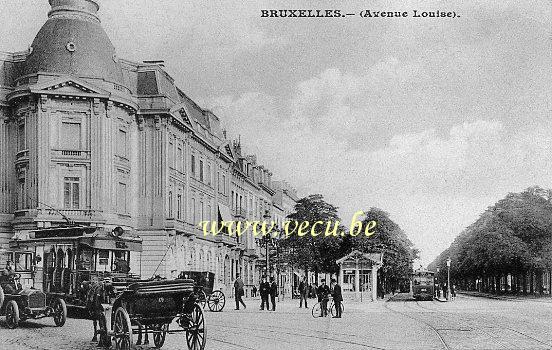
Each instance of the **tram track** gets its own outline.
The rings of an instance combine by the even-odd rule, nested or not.
[[[445,340],[443,336],[439,331],[438,329],[428,322],[422,319],[414,317],[408,314],[392,309],[389,305],[389,303],[394,303],[396,302],[392,302],[386,301],[384,307],[388,310],[394,313],[398,314],[402,316],[422,323],[425,325],[434,332],[435,335],[437,335],[444,350],[451,350],[451,348]],[[409,307],[405,305],[409,302],[403,301],[403,304],[407,307]]]
[[[552,344],[510,327],[504,325],[496,326],[492,326],[480,325],[481,321],[477,322],[467,321],[464,319],[459,323],[461,323],[460,327],[450,328],[451,329],[443,328],[435,328],[439,331],[470,331],[477,330],[498,341],[504,341],[503,336],[497,335],[496,331],[500,331],[507,330],[522,336],[549,349],[552,349]],[[457,314],[449,311],[431,308],[421,305],[417,300],[416,303],[417,306],[432,313],[432,316],[438,316],[444,325],[450,316],[457,316]],[[506,341],[514,347],[518,345],[510,341]],[[493,323],[492,319],[483,323]],[[433,300],[431,305],[439,304],[434,301]],[[506,349],[510,349],[510,347],[501,346]]]
[[[247,333],[247,331],[255,331],[256,337],[264,338],[270,340],[274,340],[274,337],[268,337],[260,336],[258,332],[265,332],[274,333],[278,335],[280,340],[282,340],[282,335],[297,336],[314,339],[320,340],[324,340],[337,343],[349,345],[353,345],[368,349],[381,350],[388,350],[388,349],[353,341],[339,339],[325,335],[317,334],[308,334],[295,332],[285,331],[284,332],[271,329],[261,328],[256,327],[254,328],[249,327],[245,329],[243,327],[226,325],[222,324],[211,324],[215,327],[219,327],[233,329],[237,329],[239,333]]]

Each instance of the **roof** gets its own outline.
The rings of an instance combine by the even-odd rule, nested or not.
[[[50,0],[52,7],[48,19],[36,36],[31,46],[32,50],[26,61],[25,74],[32,74],[42,72],[68,74],[84,77],[95,77],[122,84],[123,80],[121,67],[116,57],[114,47],[95,14],[98,6],[95,2],[87,0]]]
[[[374,252],[364,253],[357,250],[353,250],[352,252],[336,261],[337,264],[341,264],[347,260],[354,260],[358,259],[369,260],[374,263],[377,264],[383,264],[383,253],[379,252]]]

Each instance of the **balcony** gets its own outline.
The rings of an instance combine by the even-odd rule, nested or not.
[[[239,219],[245,219],[247,215],[247,211],[243,208],[234,208],[233,210],[233,214],[234,218]]]
[[[68,150],[52,149],[51,154],[52,158],[61,159],[68,159],[89,160],[90,158],[90,151],[78,150]]]

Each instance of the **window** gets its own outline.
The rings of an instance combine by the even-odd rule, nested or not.
[[[222,183],[223,186],[223,190],[222,193],[225,194],[227,193],[226,188],[226,177],[223,173],[222,178],[223,185]]]
[[[210,221],[212,220],[212,208],[210,204],[207,207],[207,220]]]
[[[180,219],[181,219],[181,212],[182,208],[181,207],[182,200],[182,196],[183,195],[179,194],[177,196],[177,218]]]
[[[109,262],[109,251],[107,250],[99,250],[98,253],[98,264],[101,265],[105,265],[107,266]]]
[[[211,166],[210,163],[207,167],[207,184],[210,185],[212,184],[211,177]]]
[[[169,167],[173,167],[174,169],[174,145],[172,141],[170,141],[168,147],[168,157]]]
[[[80,179],[76,177],[65,177],[64,180],[64,209],[80,209]]]
[[[194,177],[196,174],[196,168],[195,159],[195,155],[192,154],[191,157],[191,172]]]
[[[117,152],[120,157],[126,158],[127,156],[127,132],[124,130],[120,129],[118,135]]]
[[[177,167],[179,171],[183,171],[183,150],[181,146],[179,144],[177,152],[177,157],[178,167]]]
[[[127,214],[128,213],[127,202],[127,185],[124,183],[119,182],[117,192],[117,204],[119,213],[123,214]]]
[[[222,189],[221,186],[220,172],[217,172],[217,189],[220,193]]]
[[[191,204],[192,210],[192,224],[195,225],[196,223],[196,211],[195,198],[192,198],[192,206]]]
[[[32,262],[32,253],[20,252],[16,252],[15,255],[15,271],[18,272],[30,271],[31,270]]]
[[[62,122],[62,133],[60,134],[61,140],[61,147],[66,150],[81,150],[81,123]]]
[[[200,160],[199,163],[199,180],[203,182],[204,180],[204,165],[203,160]]]
[[[205,219],[204,210],[204,204],[202,200],[200,203],[201,220],[202,221],[206,220]]]
[[[26,208],[27,198],[26,193],[25,178],[23,177],[24,178],[19,178],[18,187],[18,208],[20,209],[24,209]]]
[[[26,148],[26,138],[25,127],[25,123],[21,123],[18,127],[18,135],[19,147],[19,151],[27,149]]]
[[[168,214],[169,218],[172,218],[173,216],[173,196],[172,191],[169,191],[168,200]]]

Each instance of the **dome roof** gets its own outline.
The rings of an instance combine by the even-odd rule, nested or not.
[[[115,55],[115,49],[109,38],[101,26],[96,13],[99,7],[95,1],[89,0],[50,0],[52,9],[47,20],[34,39],[31,52],[27,58],[25,74],[32,74],[40,71],[54,73],[69,74],[79,76],[103,78],[113,82],[122,83],[122,71]]]

